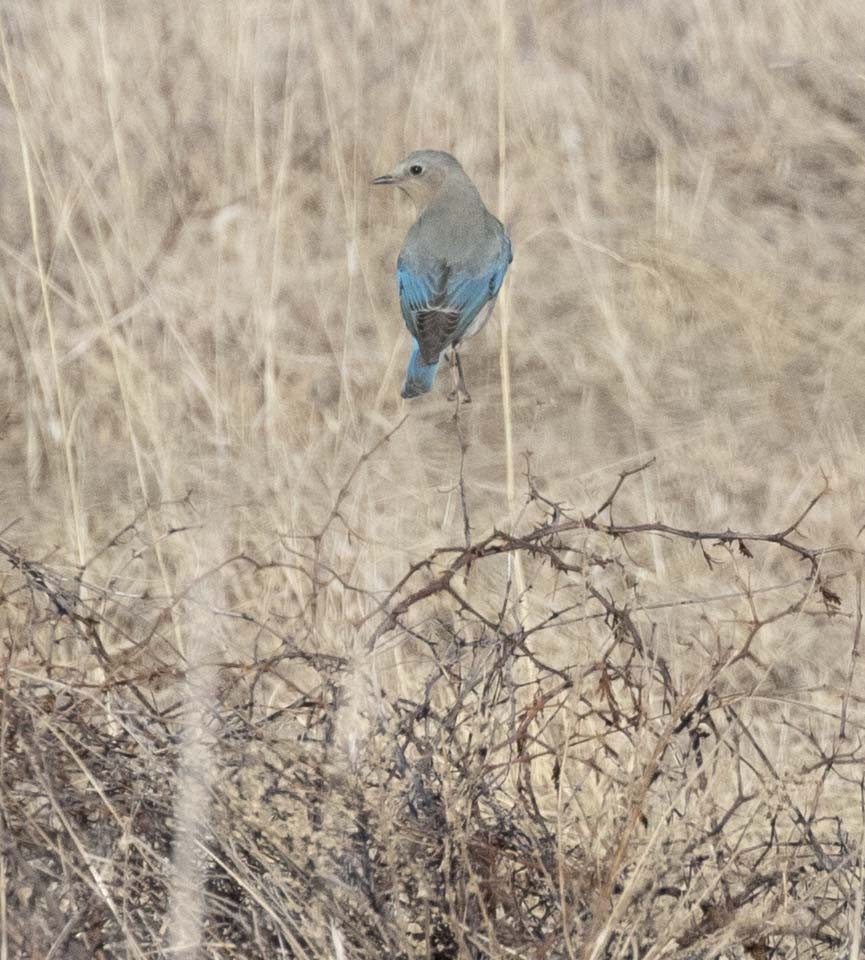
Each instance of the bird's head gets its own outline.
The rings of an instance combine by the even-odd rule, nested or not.
[[[371,180],[372,185],[391,185],[399,187],[414,201],[419,210],[423,210],[435,197],[446,183],[455,179],[466,177],[459,163],[450,153],[433,150],[419,150],[411,153],[397,164],[390,173]]]

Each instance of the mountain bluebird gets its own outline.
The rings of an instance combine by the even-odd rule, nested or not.
[[[401,397],[412,398],[432,390],[442,353],[450,346],[453,350],[459,374],[459,387],[469,401],[456,348],[460,342],[478,332],[487,321],[513,255],[510,240],[501,222],[486,209],[477,189],[454,157],[441,151],[423,150],[410,153],[391,173],[372,180],[372,184],[397,185],[415,202],[419,215],[407,235],[396,265],[401,309],[405,324],[415,340]]]

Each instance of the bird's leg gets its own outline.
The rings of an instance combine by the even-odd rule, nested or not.
[[[457,389],[462,391],[463,397],[465,403],[471,403],[471,397],[465,383],[464,377],[459,354],[458,351],[454,350],[458,375],[458,380]]]
[[[472,399],[466,386],[460,359],[456,345],[451,349],[451,357],[450,362],[452,367],[455,366],[457,372],[456,385],[454,390],[447,399],[452,400],[461,394],[464,403],[471,403]]]
[[[453,383],[453,388],[448,395],[448,400],[452,401],[457,399],[459,394],[459,383],[456,370],[456,359],[457,355],[455,349],[451,348],[447,357],[451,371]]]

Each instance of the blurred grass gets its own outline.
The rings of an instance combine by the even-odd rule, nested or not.
[[[433,547],[462,540],[458,443],[444,381],[429,398],[407,404],[398,395],[409,346],[396,299],[393,261],[414,213],[400,196],[372,191],[366,182],[412,148],[433,147],[454,151],[511,231],[516,254],[508,289],[513,430],[519,500],[524,451],[548,495],[590,511],[620,470],[654,455],[658,463],[621,493],[620,515],[707,529],[780,529],[829,477],[831,491],[804,524],[814,542],[859,550],[865,514],[865,231],[864,9],[848,0],[811,5],[599,2],[463,3],[149,3],[8,0],[1,14],[7,48],[0,97],[0,313],[0,526],[32,555],[87,568],[89,580],[168,601],[233,554],[263,555],[323,529],[357,459],[408,414],[408,420],[356,476],[325,536],[311,542],[319,560],[365,590],[384,591]],[[347,625],[366,609],[350,591],[332,592],[310,615],[305,574],[284,567],[266,578],[207,578],[211,608],[302,621],[315,648],[359,660],[390,692],[414,690],[425,678],[424,655],[363,658],[363,634]],[[476,536],[510,523],[496,321],[467,348],[465,360],[474,403],[461,411],[468,510]],[[798,622],[760,650],[760,674],[816,688],[846,671],[849,648]],[[633,547],[640,583],[669,598],[709,596],[716,588],[699,550]],[[102,549],[145,505],[181,499],[184,505],[144,514],[142,541],[123,558]],[[672,616],[663,623],[685,674],[702,664],[692,628]],[[172,635],[163,663],[182,655],[199,629],[180,603],[170,603]],[[470,585],[476,602],[498,604],[500,579]],[[526,616],[542,617],[547,595],[538,588],[528,598]],[[498,169],[500,115],[506,129],[506,169]],[[830,561],[834,573],[856,568],[848,553]],[[757,553],[754,575],[771,572],[771,557]]]
[[[408,412],[407,426],[360,478],[343,508],[356,536],[332,547],[351,561],[367,586],[381,587],[462,523],[455,491],[459,449],[444,392],[409,406],[397,396],[408,348],[396,301],[393,262],[413,212],[400,196],[370,191],[368,178],[421,144],[454,150],[492,204],[498,195],[497,8],[439,5],[417,12],[367,4],[327,10],[301,4],[189,5],[100,3],[85,17],[74,4],[7,6],[8,58],[20,113],[5,105],[2,142],[3,298],[7,348],[3,351],[0,509],[25,541],[84,562],[143,504],[192,494],[200,522],[160,560],[160,589],[168,593],[197,573],[214,549],[318,528],[356,457]],[[513,233],[516,255],[509,289],[515,470],[530,450],[533,470],[560,496],[587,503],[622,466],[654,454],[659,464],[636,491],[629,508],[673,523],[777,527],[828,474],[834,492],[820,515],[822,541],[850,543],[862,524],[863,306],[861,100],[855,7],[838,2],[809,12],[763,2],[744,13],[670,1],[645,14],[633,4],[538,4],[507,11],[502,31],[507,154],[500,213]],[[476,533],[502,523],[509,513],[495,324],[473,343],[466,359],[477,401],[464,412],[468,505]],[[29,161],[49,312],[43,303],[18,131]]]
[[[192,485],[213,505],[242,501],[282,530],[302,527],[328,504],[344,465],[403,413],[397,391],[408,347],[396,304],[393,261],[413,212],[401,198],[368,190],[368,177],[419,143],[457,152],[491,204],[497,197],[496,11],[441,4],[405,17],[398,8],[363,4],[343,9],[260,3],[224,9],[114,3],[83,16],[71,5],[11,4],[6,19],[57,344],[59,385],[53,373],[14,114],[7,101],[2,138],[5,307],[3,509],[48,541],[92,548],[130,502],[176,496]],[[813,484],[819,467],[839,476],[838,527],[850,520],[842,488],[862,473],[858,415],[865,408],[861,356],[862,113],[854,5],[828,4],[808,13],[764,2],[743,13],[665,1],[646,15],[632,4],[534,5],[511,12],[507,26],[505,103],[508,149],[503,210],[517,248],[511,284],[515,448],[533,452],[536,473],[569,493],[636,456],[658,454],[657,489],[645,492],[666,516],[778,521],[778,507]],[[442,393],[410,408],[411,420],[382,467],[363,532],[383,544],[375,559],[427,545],[454,519],[447,509],[456,451]],[[479,401],[470,412],[472,509],[481,527],[500,516],[504,475],[495,326],[469,352]],[[63,465],[57,393],[66,397],[75,487]],[[81,502],[80,530],[72,529],[74,499]]]

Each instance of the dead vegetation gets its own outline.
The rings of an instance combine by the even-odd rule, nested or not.
[[[595,510],[580,513],[544,496],[530,475],[528,505],[518,530],[435,551],[383,595],[368,592],[322,559],[348,483],[318,535],[285,542],[271,554],[227,557],[174,598],[118,591],[116,582],[93,583],[86,567],[72,577],[4,542],[3,602],[8,625],[3,706],[4,937],[13,956],[167,956],[165,921],[177,889],[174,853],[189,825],[178,821],[178,788],[193,776],[206,795],[192,825],[197,874],[204,883],[200,955],[259,957],[837,957],[849,950],[863,893],[859,837],[848,813],[861,803],[865,749],[853,672],[860,652],[861,598],[858,584],[833,551],[805,545],[801,528],[821,493],[789,524],[774,532],[704,531],[614,519],[619,491],[648,465],[626,471]],[[196,663],[170,656],[172,619],[188,618],[202,580],[216,576],[254,592],[273,571],[305,580],[297,617],[276,600],[263,620],[236,610],[198,609],[192,621],[224,639]],[[825,643],[846,643],[851,670],[830,689],[795,689],[767,676],[756,649],[762,633],[781,643],[803,630],[819,631]],[[633,552],[655,535],[671,550],[688,543],[703,555],[717,596],[660,600],[635,586]],[[362,614],[344,627],[365,639],[366,653],[350,658],[322,654],[315,643],[315,610],[346,591],[355,591]],[[196,707],[187,680],[209,666],[217,678],[197,730],[209,770],[184,768],[183,717]],[[389,693],[375,680],[375,651],[393,643],[416,652],[412,689]],[[139,516],[105,546],[119,570],[148,554]],[[526,617],[507,571],[515,554],[522,555],[530,591],[545,594]],[[662,613],[689,656],[686,670],[660,629]],[[192,500],[151,509],[192,512]],[[745,662],[756,670],[748,683],[736,669]],[[763,555],[762,573],[751,579],[757,551]]]
[[[6,0],[0,11],[0,654],[3,676],[0,766],[0,957],[535,957],[724,960],[859,956],[863,908],[861,583],[865,487],[865,170],[863,166],[865,6],[845,0],[815,4],[600,0],[390,2]],[[411,406],[398,398],[408,347],[396,299],[393,260],[413,214],[400,197],[374,194],[367,181],[417,146],[454,151],[513,236],[515,259],[494,320],[463,356],[474,403],[454,413],[446,388]]]

